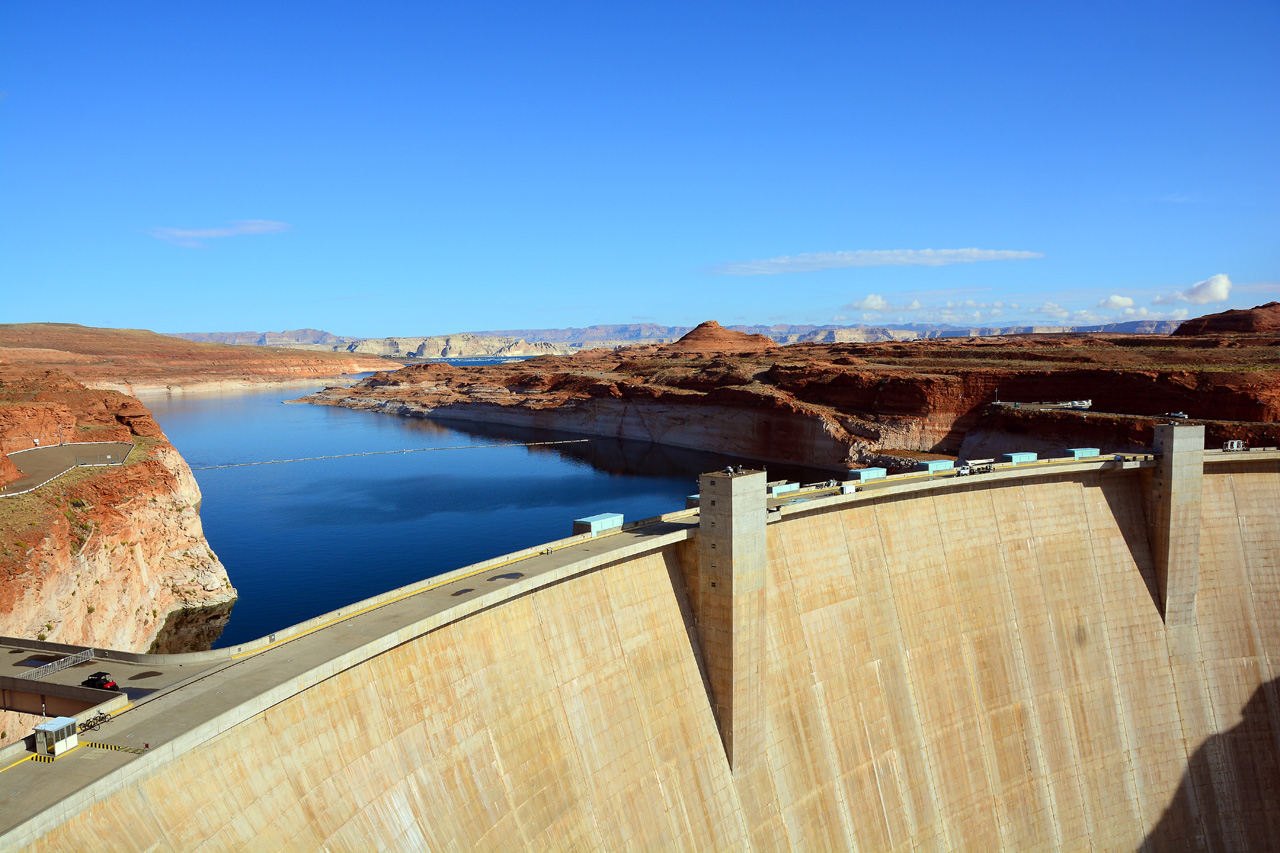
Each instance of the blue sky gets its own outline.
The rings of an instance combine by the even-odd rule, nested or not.
[[[1191,316],[1280,299],[1280,10],[1276,2],[1039,4],[421,3],[4,3],[0,7],[0,322],[56,321],[173,331],[277,330],[307,326],[361,337],[632,322],[813,323],[845,322],[1076,323]]]

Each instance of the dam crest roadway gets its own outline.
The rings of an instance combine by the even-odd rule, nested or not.
[[[112,719],[54,762],[36,762],[21,743],[0,752],[0,843],[5,849],[377,846],[381,848],[843,848],[1131,848],[1175,837],[1242,850],[1280,830],[1277,814],[1280,651],[1280,451],[1204,452],[1202,427],[1168,426],[1152,455],[1001,464],[982,475],[925,474],[885,477],[848,494],[825,487],[766,499],[763,473],[703,475],[703,506],[526,549],[377,596],[240,646],[180,656],[95,650],[95,659],[36,680],[16,678],[36,660],[63,657],[80,648],[4,637],[0,678],[7,709],[29,710],[34,697],[80,716],[100,706]],[[1201,746],[1243,725],[1258,760],[1225,747],[1198,765]],[[76,686],[91,669],[109,669],[125,696]]]

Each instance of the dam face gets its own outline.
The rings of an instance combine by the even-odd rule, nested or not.
[[[762,568],[733,553],[763,575],[762,604],[736,608],[729,620],[754,619],[759,631],[733,665],[757,667],[758,686],[732,694],[734,727],[751,726],[726,753],[722,670],[708,663],[706,607],[729,606],[706,594],[699,535],[537,587],[410,639],[294,694],[101,796],[40,836],[31,849],[265,849],[949,849],[1267,849],[1280,835],[1280,681],[1280,460],[1208,460],[1200,485],[1198,560],[1181,554],[1174,580],[1193,568],[1195,588],[1178,587],[1179,620],[1167,623],[1157,547],[1170,550],[1151,471],[1097,467],[1012,479],[987,475],[907,494],[875,493],[795,505],[767,517]]]

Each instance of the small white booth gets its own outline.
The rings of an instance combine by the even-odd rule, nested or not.
[[[35,754],[56,757],[70,750],[78,745],[77,724],[76,718],[68,717],[57,717],[35,727]]]

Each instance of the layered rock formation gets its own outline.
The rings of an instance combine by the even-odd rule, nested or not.
[[[480,336],[464,333],[463,334],[423,337],[393,337],[377,339],[366,339],[334,347],[335,351],[395,358],[429,359],[434,358],[498,357],[520,357],[574,353],[576,348],[539,341],[531,343],[521,338]]]
[[[303,329],[279,332],[169,333],[173,336],[192,341],[373,354],[383,357],[409,358],[474,357],[523,357],[546,354],[569,354],[580,349],[611,349],[640,344],[670,344],[692,331],[688,326],[665,326],[652,323],[637,323],[551,329],[521,329],[482,331],[425,337],[361,338],[335,335],[321,330]],[[1133,321],[1122,323],[1082,326],[965,327],[928,324],[901,324],[896,326],[784,324],[728,326],[728,330],[766,337],[778,344],[876,342],[941,337],[978,337],[1023,334],[1054,334],[1084,332],[1139,334],[1169,334],[1179,327],[1176,321]]]
[[[171,612],[230,603],[236,596],[224,567],[204,537],[199,515],[200,491],[190,469],[140,402],[117,392],[87,389],[63,373],[0,367],[0,446],[6,451],[29,448],[37,438],[42,446],[59,444],[60,437],[70,442],[128,441],[135,445],[123,467],[77,468],[32,493],[0,498],[0,624],[5,635],[142,652],[152,646]],[[0,729],[12,738],[29,730],[22,718],[0,715]],[[20,466],[5,456],[10,478]]]
[[[316,382],[346,374],[386,369],[388,361],[364,355],[313,352],[192,342],[144,330],[102,329],[68,324],[38,323],[0,325],[0,363],[33,368],[58,369],[90,387],[115,389],[131,395],[184,391],[245,388],[271,382],[302,381]]]
[[[208,333],[189,332],[185,333],[166,333],[171,336],[195,342],[218,343],[222,344],[268,346],[321,345],[331,346],[350,342],[357,339],[340,337],[321,330],[311,329],[300,329],[280,332],[254,332]]]
[[[894,467],[909,465],[912,452],[960,454],[967,431],[981,424],[985,432],[976,456],[1011,450],[1056,418],[1068,417],[1043,438],[1086,446],[1119,451],[1146,445],[1153,420],[1173,411],[1211,421],[1210,441],[1236,436],[1226,422],[1261,422],[1246,435],[1253,442],[1280,442],[1280,338],[1233,341],[1216,336],[1182,337],[1078,335],[773,347],[767,340],[704,324],[680,342],[474,368],[429,364],[376,375],[350,388],[328,388],[305,401],[423,417],[461,419],[598,434],[831,468],[878,464]],[[1092,399],[1092,411],[1065,416],[1025,404]],[[1001,421],[997,401],[1018,401],[1024,408]]]
[[[750,334],[726,329],[714,321],[708,321],[700,324],[677,341],[662,347],[662,352],[686,354],[697,353],[762,353],[777,349],[778,345],[766,336],[758,334]]]
[[[1274,334],[1280,331],[1280,302],[1273,301],[1250,309],[1230,310],[1185,321],[1174,334],[1182,336],[1231,333],[1265,333]]]

